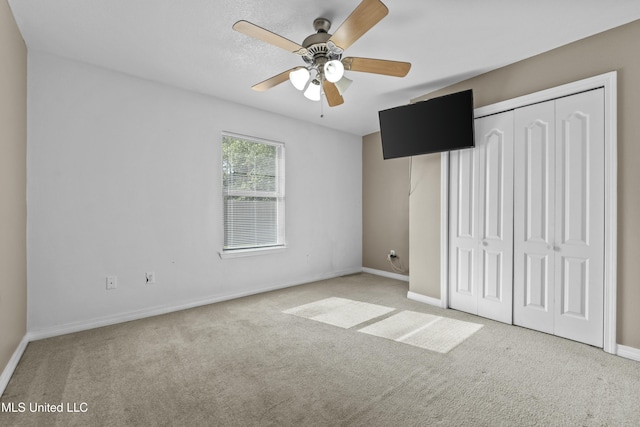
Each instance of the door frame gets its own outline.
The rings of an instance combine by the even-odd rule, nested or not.
[[[605,153],[605,185],[604,288],[604,335],[603,346],[604,352],[617,354],[616,331],[617,299],[617,71],[607,73],[482,107],[474,109],[474,119],[511,110],[533,104],[551,100],[598,88],[604,88],[604,113],[605,133],[604,137]],[[443,308],[449,308],[449,210],[449,153],[444,151],[441,155],[441,264],[440,268],[441,286],[440,303]]]

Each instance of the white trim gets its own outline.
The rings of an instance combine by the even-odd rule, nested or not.
[[[413,292],[409,291],[407,294],[407,298],[411,300],[442,308],[446,308],[446,306],[441,299],[438,299],[427,296]]]
[[[607,73],[556,87],[474,109],[474,117],[477,118],[510,110],[532,104],[566,96],[585,91],[603,87],[605,94],[605,218],[604,303],[604,351],[615,354],[616,348],[617,285],[617,71]],[[441,229],[448,231],[449,203],[441,203]],[[441,297],[448,294],[448,275],[441,272]],[[447,264],[444,268],[448,273],[448,248],[443,241],[441,245],[441,258],[447,258]],[[448,168],[441,168],[441,182],[448,181]],[[448,308],[448,300],[443,299],[443,306]]]
[[[0,396],[2,396],[17,366],[30,340],[27,335],[25,335],[14,352],[8,363],[5,367],[0,377]]]
[[[617,72],[612,72],[605,75],[607,79],[604,85],[605,91],[605,251],[604,274],[604,350],[610,353],[616,353],[617,320],[617,179],[618,175],[617,164]]]
[[[266,139],[258,137],[237,133],[232,132],[223,130],[221,134],[228,137],[246,140],[250,142],[255,142],[275,146],[285,146],[285,143],[280,141]]]
[[[321,275],[300,281],[268,286],[257,290],[242,292],[235,294],[209,297],[173,305],[165,305],[99,318],[69,323],[33,331],[28,331],[27,336],[29,341],[33,341],[67,334],[126,322],[188,309],[267,292],[333,278],[362,272],[361,267],[352,269]]]
[[[265,255],[283,252],[286,248],[286,245],[281,245],[279,246],[275,246],[260,248],[243,249],[239,249],[224,251],[219,251],[218,254],[221,259],[229,259],[262,255]]]
[[[362,272],[380,276],[394,279],[409,282],[409,276],[385,271],[363,267]]]
[[[621,345],[617,345],[617,350],[615,354],[619,355],[618,356],[640,362],[640,349],[638,349],[631,347]]]
[[[607,73],[536,92],[478,108],[474,109],[474,117],[479,118],[488,115],[495,114],[529,105],[575,94],[581,92],[603,87],[607,90],[616,87],[616,71]]]

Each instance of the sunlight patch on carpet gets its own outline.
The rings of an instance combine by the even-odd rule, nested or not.
[[[386,314],[396,309],[393,308],[336,297],[331,297],[321,300],[306,304],[283,311],[285,313],[329,324],[347,329],[375,318]]]
[[[408,311],[404,311],[358,330],[360,332],[389,339],[440,353],[447,353],[479,330],[483,325],[428,314]]]

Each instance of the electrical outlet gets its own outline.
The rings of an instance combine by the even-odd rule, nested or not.
[[[117,276],[107,276],[106,279],[106,289],[108,290],[112,290],[117,288]]]
[[[396,257],[396,253],[395,250],[391,249],[389,254],[391,258],[392,257]]]
[[[146,284],[154,284],[155,282],[155,273],[153,272],[147,272],[146,275]]]

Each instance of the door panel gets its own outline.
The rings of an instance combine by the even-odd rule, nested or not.
[[[499,114],[475,120],[476,149],[454,151],[450,155],[450,266],[450,307],[496,320],[512,323],[512,225],[513,211],[512,204],[513,174],[512,164],[513,112]]]
[[[482,231],[484,239],[503,240],[504,236],[504,225],[502,216],[505,196],[504,191],[504,183],[505,166],[504,162],[505,138],[504,132],[493,129],[485,139],[484,156],[483,160],[484,180],[483,185],[484,193],[483,216],[483,226]],[[479,122],[478,127],[483,125]]]
[[[475,205],[476,181],[475,171],[477,162],[476,153],[472,150],[463,150],[457,157],[457,186],[459,202],[458,220],[457,235],[458,238],[464,238],[475,239],[475,224],[476,220],[475,213]]]
[[[560,166],[558,177],[560,194],[559,195],[561,226],[560,234],[562,243],[581,245],[588,245],[588,238],[587,233],[588,223],[589,171],[590,167],[589,160],[589,116],[580,111],[574,111],[559,123],[561,127],[558,140],[558,159]]]
[[[457,284],[456,289],[457,293],[472,297],[475,296],[473,275],[474,271],[474,259],[475,251],[471,249],[458,248],[457,253]]]
[[[475,287],[477,247],[477,216],[476,212],[477,176],[476,171],[478,163],[477,152],[473,148],[451,152],[450,157],[450,279],[450,307],[477,315],[477,293]]]
[[[513,255],[513,111],[481,118],[475,121],[475,136],[481,140],[478,146],[480,166],[478,200],[479,248],[478,263],[481,267],[478,278],[478,283],[481,291],[478,296],[478,315],[507,323],[512,323]]]
[[[559,303],[554,318],[555,334],[599,347],[603,347],[604,262],[604,95],[603,88],[556,100],[556,159],[557,172],[556,221],[559,226],[556,232],[555,256],[561,267],[556,272],[556,299]]]
[[[525,125],[524,130],[524,186],[525,196],[524,217],[526,232],[525,241],[529,243],[541,243],[546,245],[550,240],[549,224],[550,216],[549,206],[551,201],[549,194],[552,190],[550,182],[553,178],[548,169],[550,158],[550,146],[553,142],[549,127],[554,123],[538,119]],[[552,111],[541,111],[542,114],[548,116]],[[544,110],[540,107],[536,107],[537,110]]]
[[[504,280],[502,276],[503,266],[503,253],[484,250],[482,252],[484,260],[483,265],[484,274],[482,280],[482,298],[494,302],[499,302],[503,301],[503,290],[501,285],[503,284]]]
[[[589,259],[562,257],[562,262],[560,298],[561,298],[560,311],[560,316],[569,316],[586,320],[588,316],[586,302],[588,293]]]
[[[544,255],[527,254],[525,261],[524,296],[525,296],[524,306],[529,309],[540,310],[545,312],[549,312],[549,301],[548,290],[550,287],[549,280],[549,270],[548,266],[549,257]]]
[[[553,312],[554,308],[553,273],[555,266],[553,251],[554,224],[553,217],[555,170],[553,163],[555,135],[554,131],[555,113],[554,101],[521,108],[515,111],[514,168],[514,306],[514,324],[550,333],[553,333]]]

